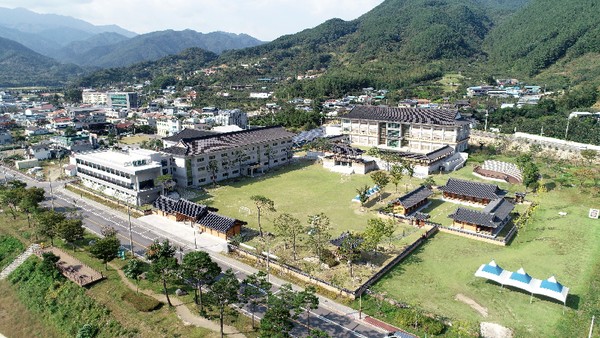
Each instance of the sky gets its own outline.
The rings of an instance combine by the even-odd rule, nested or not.
[[[352,20],[367,12],[384,0],[194,0],[31,0],[0,0],[0,7],[16,8],[21,7],[39,13],[50,13],[71,16],[98,25],[114,24],[140,34],[169,29],[178,30],[191,29],[204,33],[215,31],[222,31],[234,33],[245,33],[264,41],[271,41],[282,35],[295,33],[308,28],[312,28],[331,18],[340,18],[344,20]]]

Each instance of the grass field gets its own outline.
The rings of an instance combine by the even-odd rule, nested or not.
[[[589,208],[600,205],[598,200],[590,201],[588,196],[583,196],[574,188],[550,191],[542,201],[533,223],[506,247],[492,245],[444,233],[438,233],[382,278],[372,289],[387,292],[388,296],[399,301],[409,302],[418,301],[424,310],[444,317],[467,320],[472,322],[489,321],[516,329],[516,337],[533,337],[552,336],[557,324],[562,318],[562,303],[547,298],[533,297],[533,304],[529,304],[530,294],[509,287],[500,292],[500,285],[472,276],[481,264],[488,263],[493,259],[502,267],[513,272],[522,267],[534,278],[545,279],[554,274],[560,283],[571,288],[566,311],[579,313],[582,309],[580,298],[588,292],[592,269],[596,265],[598,253],[597,244],[600,234],[598,221],[587,218]],[[469,306],[454,299],[457,294],[465,295],[488,309],[489,315],[486,319]],[[568,216],[558,216],[559,211],[567,212]]]
[[[118,143],[129,144],[135,144],[140,143],[143,141],[148,141],[149,139],[148,137],[142,136],[132,136],[130,137],[124,137],[118,141],[120,142]]]

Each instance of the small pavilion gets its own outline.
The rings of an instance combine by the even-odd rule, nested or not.
[[[428,203],[428,199],[433,193],[428,187],[424,186],[420,186],[413,190],[391,202],[393,205],[393,213],[403,215],[401,216],[406,216]]]
[[[489,203],[502,197],[506,194],[506,191],[502,190],[495,184],[484,183],[458,179],[454,178],[449,178],[446,184],[437,188],[443,192],[443,198],[449,201],[465,202],[467,203],[483,205],[484,206],[489,204]]]

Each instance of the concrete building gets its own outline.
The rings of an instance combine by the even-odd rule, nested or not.
[[[9,144],[11,144],[13,140],[12,137],[11,133],[9,130],[5,129],[0,129],[0,145]]]
[[[108,101],[107,93],[105,92],[98,92],[91,90],[84,90],[82,94],[82,103],[85,104],[89,104],[97,106],[107,105],[107,99]]]
[[[292,158],[292,138],[295,134],[287,131],[279,126],[274,126],[227,133],[208,133],[202,136],[181,138],[176,145],[163,149],[162,152],[173,157],[174,163],[171,173],[179,186],[194,187],[210,183],[213,179],[213,172],[211,168],[211,163],[215,164],[217,169],[214,173],[214,180],[217,181],[240,176],[252,176],[262,173],[265,168],[288,164]]]
[[[93,149],[95,144],[95,140],[91,136],[87,135],[66,135],[62,136],[51,137],[50,140],[55,147],[60,148],[74,152],[89,151]]]
[[[246,113],[238,109],[232,110],[221,110],[214,118],[214,123],[223,126],[227,126],[236,125],[242,129],[246,129],[248,120]]]
[[[87,90],[82,93],[82,100],[83,104],[89,104],[97,106],[107,106],[111,108],[122,108],[129,109],[138,107],[138,100],[137,93],[127,92],[105,92],[87,91]]]
[[[49,159],[51,158],[51,154],[50,147],[46,144],[39,144],[28,147],[26,154],[28,159],[44,160]]]
[[[175,118],[164,118],[156,121],[157,134],[162,137],[167,137],[175,135],[183,130],[181,121]]]
[[[108,151],[98,151],[76,154],[74,160],[76,166],[77,176],[81,178],[82,184],[87,187],[98,191],[102,193],[132,204],[141,205],[151,202],[157,198],[162,190],[162,186],[156,186],[154,182],[156,178],[166,173],[170,164],[168,158],[157,152],[143,149],[135,149],[128,152]]]

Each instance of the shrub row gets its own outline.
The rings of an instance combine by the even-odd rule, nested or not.
[[[138,295],[135,291],[127,290],[122,294],[121,299],[128,302],[135,307],[137,311],[149,312],[154,310],[162,304],[158,300],[143,294]]]

